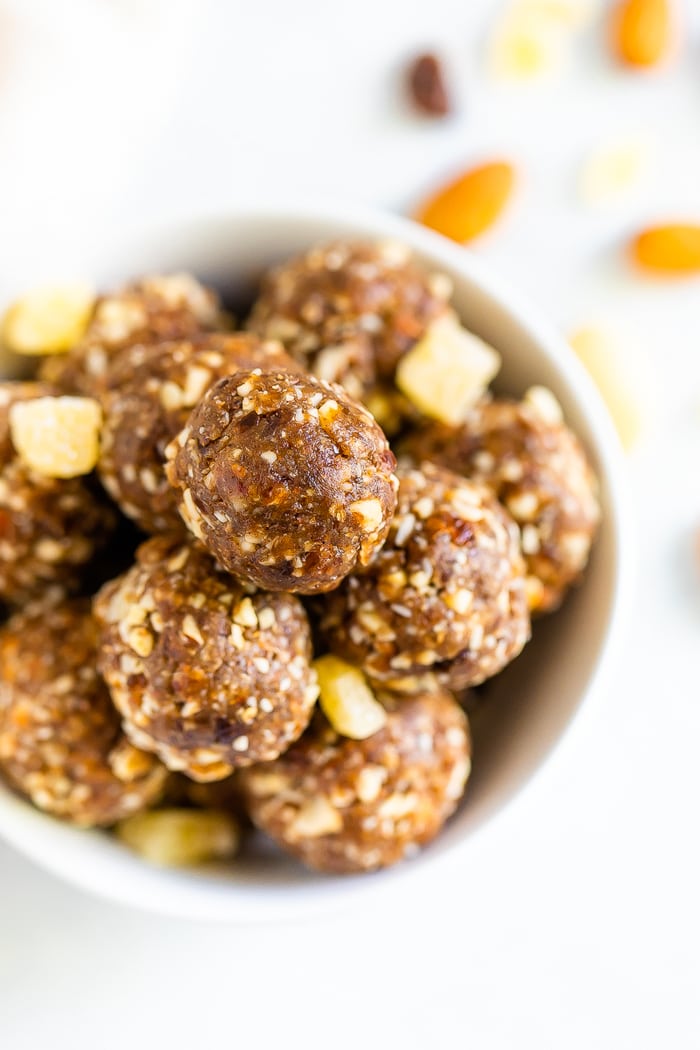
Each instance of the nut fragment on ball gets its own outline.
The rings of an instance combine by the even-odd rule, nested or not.
[[[500,369],[501,357],[493,348],[461,326],[456,316],[451,312],[434,321],[413,348],[402,358],[397,367],[396,382],[400,390],[422,414],[445,423],[456,424],[463,420],[468,411],[482,396]]]
[[[339,734],[355,739],[365,739],[382,728],[386,721],[386,711],[376,699],[363,673],[356,667],[332,655],[328,654],[316,660],[313,665],[318,677],[320,692],[319,703],[330,724]]]
[[[86,284],[76,283],[47,286],[26,293],[9,307],[3,319],[0,334],[0,340],[12,352],[25,355],[44,355],[60,353],[68,350],[84,336],[96,303],[94,290]]]
[[[9,416],[11,439],[20,459],[28,468],[45,477],[54,478],[73,478],[90,473],[97,465],[102,411],[98,402],[90,398],[66,396],[49,396],[23,401],[18,401],[11,406]]]
[[[409,697],[379,694],[387,718],[383,727],[363,741],[339,735],[320,711],[303,737],[273,763],[251,767],[241,773],[252,821],[285,850],[313,869],[334,874],[379,870],[411,856],[435,837],[461,799],[470,770],[470,743],[466,716],[451,695],[440,690]]]
[[[395,460],[385,436],[368,411],[337,386],[287,372],[262,372],[258,369],[223,379],[207,392],[191,414],[184,429],[166,450],[168,479],[180,492],[180,513],[193,534],[200,539],[225,569],[264,588],[308,594],[332,589],[357,566],[367,564],[386,538],[396,501]]]
[[[240,827],[233,814],[220,810],[202,810],[170,807],[139,814],[126,818],[117,825],[116,831],[120,840],[150,863],[161,866],[182,867],[231,858],[237,853],[240,843]]]

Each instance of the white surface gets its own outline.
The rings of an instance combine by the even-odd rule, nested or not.
[[[475,841],[468,867],[456,863],[442,878],[403,882],[394,899],[305,927],[229,928],[159,920],[97,903],[61,885],[0,845],[0,1042],[9,1049],[223,1045],[344,1047],[469,1045],[481,1048],[697,1047],[700,972],[697,825],[700,716],[696,673],[700,596],[692,538],[700,520],[700,352],[700,298],[697,281],[668,287],[631,278],[616,261],[620,237],[645,219],[699,210],[698,97],[690,51],[684,67],[641,81],[610,70],[585,46],[566,81],[552,88],[488,86],[480,68],[483,34],[496,3],[437,0],[416,7],[357,0],[350,6],[310,0],[248,4],[86,2],[60,4],[64,29],[37,59],[29,15],[59,24],[57,3],[19,0],[0,6],[3,60],[0,82],[0,199],[3,203],[4,284],[77,267],[91,240],[108,240],[130,216],[161,218],[234,202],[262,191],[322,191],[402,207],[442,173],[494,151],[516,158],[525,175],[511,215],[480,249],[567,328],[591,317],[615,320],[653,362],[659,379],[652,384],[656,426],[629,462],[640,526],[638,612],[608,701],[592,705],[530,789]],[[577,166],[588,145],[634,124],[657,141],[657,178],[618,209],[584,214],[573,196]],[[444,46],[460,80],[461,117],[436,128],[402,115],[394,100],[394,78],[404,56],[431,41]],[[134,18],[129,35],[106,24]]]

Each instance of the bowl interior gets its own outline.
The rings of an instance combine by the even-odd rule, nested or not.
[[[406,221],[376,213],[296,208],[197,221],[169,232],[129,237],[96,260],[90,269],[102,286],[148,271],[190,270],[215,286],[234,304],[250,300],[263,269],[317,241],[346,236],[395,237],[412,246],[418,258],[450,275],[454,282],[454,304],[466,325],[500,350],[504,364],[497,386],[516,397],[535,382],[550,387],[562,403],[567,420],[586,445],[600,478],[604,518],[584,584],[574,592],[557,614],[535,624],[533,640],[507,670],[487,685],[488,701],[479,705],[473,717],[474,767],[464,803],[437,841],[414,862],[375,876],[332,878],[310,874],[261,842],[236,866],[177,872],[149,868],[105,834],[77,831],[41,814],[0,787],[0,830],[34,859],[88,889],[157,910],[202,917],[265,918],[300,914],[333,898],[369,888],[425,864],[466,837],[513,796],[539,766],[573,716],[601,666],[619,600],[622,566],[619,451],[609,420],[592,385],[566,344],[524,304],[467,252]]]

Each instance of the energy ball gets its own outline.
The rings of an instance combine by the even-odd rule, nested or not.
[[[382,381],[392,380],[398,361],[424,333],[430,322],[446,311],[452,284],[445,275],[428,273],[412,263],[409,248],[394,242],[337,242],[314,248],[271,271],[263,282],[262,290],[249,318],[248,327],[266,337],[279,339],[291,355],[307,367],[316,377],[342,385],[351,396],[364,402]]]
[[[249,812],[254,824],[310,868],[329,873],[355,873],[387,867],[413,855],[436,836],[462,796],[470,770],[470,743],[466,716],[448,692],[435,691],[406,698],[379,694],[388,716],[382,729],[364,740],[345,739],[332,729],[320,711],[303,737],[274,763],[250,768],[242,774]]]
[[[310,631],[303,605],[291,595],[261,593],[222,572],[203,549],[174,535],[151,538],[139,548],[135,565],[124,576],[104,586],[96,598],[95,611],[102,628],[99,666],[123,719],[126,733],[136,746],[157,754],[168,768],[202,782],[222,779],[238,767],[275,758],[297,738],[308,724],[318,693],[316,676],[310,665],[311,651]]]
[[[54,355],[45,359],[40,370],[41,378],[57,386],[62,392],[85,394],[99,399],[106,387],[110,363],[123,350],[129,347],[190,338],[202,332],[224,327],[219,299],[215,292],[201,284],[189,274],[179,274],[146,276],[117,291],[99,297],[85,335],[67,354]]]
[[[474,407],[463,424],[455,428],[433,423],[411,437],[402,447],[417,462],[429,460],[488,485],[520,526],[522,551],[526,562],[529,605],[534,613],[551,612],[560,605],[568,589],[581,578],[600,519],[597,479],[580,442],[564,423],[560,406],[546,388],[532,388],[522,401],[503,400],[485,401]]]
[[[192,413],[185,428],[168,448],[168,478],[180,491],[180,511],[189,528],[227,570],[266,589],[308,594],[330,590],[358,565],[366,565],[384,542],[396,503],[395,460],[385,436],[368,411],[348,397],[340,387],[286,372],[260,373],[256,371],[225,378],[207,392]]]
[[[398,505],[386,544],[367,567],[347,578],[339,588],[320,602],[320,633],[332,652],[361,667],[370,679],[401,692],[417,692],[439,685],[457,690],[479,683],[503,669],[520,652],[530,636],[530,624],[517,526],[488,489],[428,463],[421,469],[400,473]]]
[[[213,333],[189,340],[126,348],[110,363],[105,374],[109,389],[102,397],[104,420],[98,471],[103,485],[125,514],[145,532],[184,531],[184,525],[177,508],[177,493],[169,484],[164,472],[165,448],[184,426],[193,407],[212,384],[224,376],[258,367],[296,370],[297,366],[277,342],[265,342],[248,333],[227,334]]]
[[[42,383],[0,383],[0,600],[16,606],[54,584],[71,589],[78,586],[88,564],[109,539],[116,525],[116,516],[95,484],[88,477],[54,478],[41,475],[27,467],[17,454],[12,442],[10,427],[10,410],[13,404],[51,395],[54,391]]]
[[[168,774],[157,759],[136,749],[123,735],[118,714],[96,669],[97,628],[87,599],[32,602],[25,611],[15,614],[0,631],[0,771],[11,785],[41,809],[82,826],[107,826],[158,801]]]

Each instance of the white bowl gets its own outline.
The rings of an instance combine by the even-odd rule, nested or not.
[[[534,383],[550,386],[563,406],[568,422],[585,442],[602,485],[603,523],[583,585],[574,592],[559,613],[536,623],[534,638],[521,657],[491,684],[491,696],[474,721],[474,769],[463,804],[438,839],[416,859],[376,875],[332,877],[310,873],[261,844],[248,857],[228,867],[175,871],[149,867],[106,833],[77,830],[44,815],[0,786],[0,834],[39,864],[83,888],[107,897],[154,911],[190,917],[223,920],[296,919],[356,895],[391,886],[460,847],[466,853],[477,829],[505,806],[543,762],[592,688],[599,689],[620,624],[629,575],[622,460],[616,435],[598,393],[567,344],[544,319],[469,252],[411,222],[380,212],[342,207],[295,207],[247,210],[194,221],[174,229],[137,234],[108,249],[94,267],[94,277],[102,286],[149,271],[190,270],[230,295],[251,293],[263,268],[317,242],[336,237],[396,238],[411,246],[417,257],[454,280],[454,303],[467,326],[500,350],[504,363],[498,386],[517,396]]]

